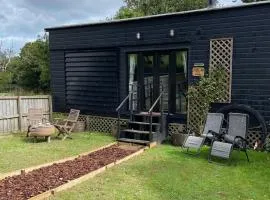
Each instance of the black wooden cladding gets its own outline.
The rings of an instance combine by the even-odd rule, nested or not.
[[[50,51],[51,78],[51,88],[53,96],[53,110],[56,111],[66,111],[65,86],[65,67],[64,52],[62,51]]]
[[[89,87],[95,89],[95,94],[99,88],[103,93],[108,90],[116,92],[117,88],[120,90],[120,100],[127,95],[128,87],[126,52],[124,49],[134,49],[138,50],[148,48],[154,50],[158,50],[167,46],[172,46],[179,49],[184,48],[189,48],[189,83],[194,81],[191,68],[194,63],[204,63],[208,67],[209,59],[209,43],[210,39],[232,37],[234,40],[234,48],[232,74],[232,103],[243,103],[249,105],[258,110],[267,118],[270,119],[270,100],[270,65],[270,3],[243,7],[175,15],[169,16],[163,16],[155,18],[107,24],[102,24],[89,26],[50,30],[50,48],[52,52],[51,63],[52,71],[57,72],[52,78],[52,87],[55,88],[59,84],[65,84],[63,91],[60,91],[61,86],[53,91],[55,97],[59,98],[66,95],[65,90],[67,90],[68,100],[72,86],[80,91]],[[64,78],[64,74],[60,75],[62,71],[64,61],[58,57],[53,55],[55,51],[60,54],[68,50],[73,50],[77,48],[77,52],[66,53],[64,58],[67,63],[66,70],[67,79]],[[103,48],[115,48],[120,49],[119,57],[113,52],[100,52],[92,53],[81,51],[84,49],[101,49]],[[173,28],[175,32],[175,37],[169,37],[169,32]],[[142,40],[136,39],[136,33],[141,32]],[[86,87],[85,82],[88,77],[92,79]],[[114,66],[119,58],[120,62],[119,68]],[[112,88],[108,87],[108,83],[113,83]],[[103,106],[112,105],[108,99],[108,104]],[[115,79],[121,82],[117,85]],[[81,78],[80,82],[77,78]]]
[[[81,110],[85,113],[98,113],[95,111],[98,111],[110,113],[114,110],[118,103],[118,78],[117,51],[76,51],[74,52],[69,52],[65,54],[66,88],[66,101],[67,109],[72,108],[76,108]]]

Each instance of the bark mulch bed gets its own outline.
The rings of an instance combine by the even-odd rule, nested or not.
[[[55,164],[32,171],[28,173],[23,173],[20,175],[8,177],[0,181],[0,200],[25,200],[38,195],[47,191],[58,187],[72,180],[76,179],[80,177],[114,162],[136,152],[138,149],[126,148],[122,148],[117,145],[113,145],[113,146],[91,153],[85,156],[82,156],[70,161],[67,161],[63,163]]]

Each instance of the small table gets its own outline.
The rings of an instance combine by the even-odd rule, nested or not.
[[[39,137],[45,137],[45,138],[49,144],[51,136],[55,131],[55,127],[53,125],[49,124],[41,124],[43,125],[34,126],[30,128],[29,136],[32,136],[36,138]]]

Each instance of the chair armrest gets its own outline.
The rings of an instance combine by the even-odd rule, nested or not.
[[[67,119],[59,118],[54,118],[55,122],[52,123],[57,125],[58,124],[59,124],[63,123],[67,121]]]
[[[186,131],[188,136],[195,135],[194,131],[191,130],[193,129],[187,128],[186,127]]]
[[[42,121],[51,122],[46,118],[42,118]]]
[[[249,142],[244,138],[241,136],[237,136],[236,135],[235,140],[238,139],[240,139],[246,142],[247,143]]]
[[[233,145],[237,144],[240,148],[245,149],[247,145],[248,141],[244,138],[240,136],[235,136],[234,142]],[[240,139],[240,141],[238,140],[237,142],[237,139]],[[242,144],[239,144],[240,143]]]
[[[209,130],[207,134],[206,135],[210,133],[211,134],[215,137],[221,137],[225,135],[225,134],[226,133],[222,132],[219,133],[212,130]]]
[[[77,120],[64,120],[72,123],[77,123],[79,121]]]

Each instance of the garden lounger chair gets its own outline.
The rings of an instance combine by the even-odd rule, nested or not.
[[[213,140],[212,142],[212,146],[210,150],[208,159],[210,163],[212,160],[211,161],[212,156],[226,159],[230,159],[233,149],[237,149],[245,152],[247,159],[249,163],[249,158],[247,152],[247,146],[248,142],[246,139],[247,133],[248,131],[249,117],[247,114],[237,113],[229,113],[228,116],[228,128],[227,132],[224,136],[224,141],[222,142]]]
[[[201,147],[202,147],[204,143],[206,138],[212,140],[213,136],[213,132],[218,134],[219,133],[221,132],[224,116],[222,113],[208,113],[204,128],[203,133],[201,136],[197,136],[191,135],[187,136],[187,137],[184,143],[183,148],[185,148],[187,153],[192,154],[194,154],[190,152],[190,149],[194,149],[197,150],[195,154],[196,155],[200,153]]]
[[[28,111],[27,120],[28,128],[27,133],[27,137],[29,137],[29,133],[31,129],[32,128],[40,124],[43,124],[47,122],[49,123],[49,122],[43,115],[43,110],[38,108],[29,108]]]
[[[72,139],[70,135],[76,124],[77,123],[80,112],[80,110],[71,109],[67,119],[65,119],[63,125],[61,122],[57,121],[54,125],[58,130],[59,132],[57,137],[60,137],[58,136],[63,135],[62,141],[63,139],[64,141],[67,137],[71,139]]]

